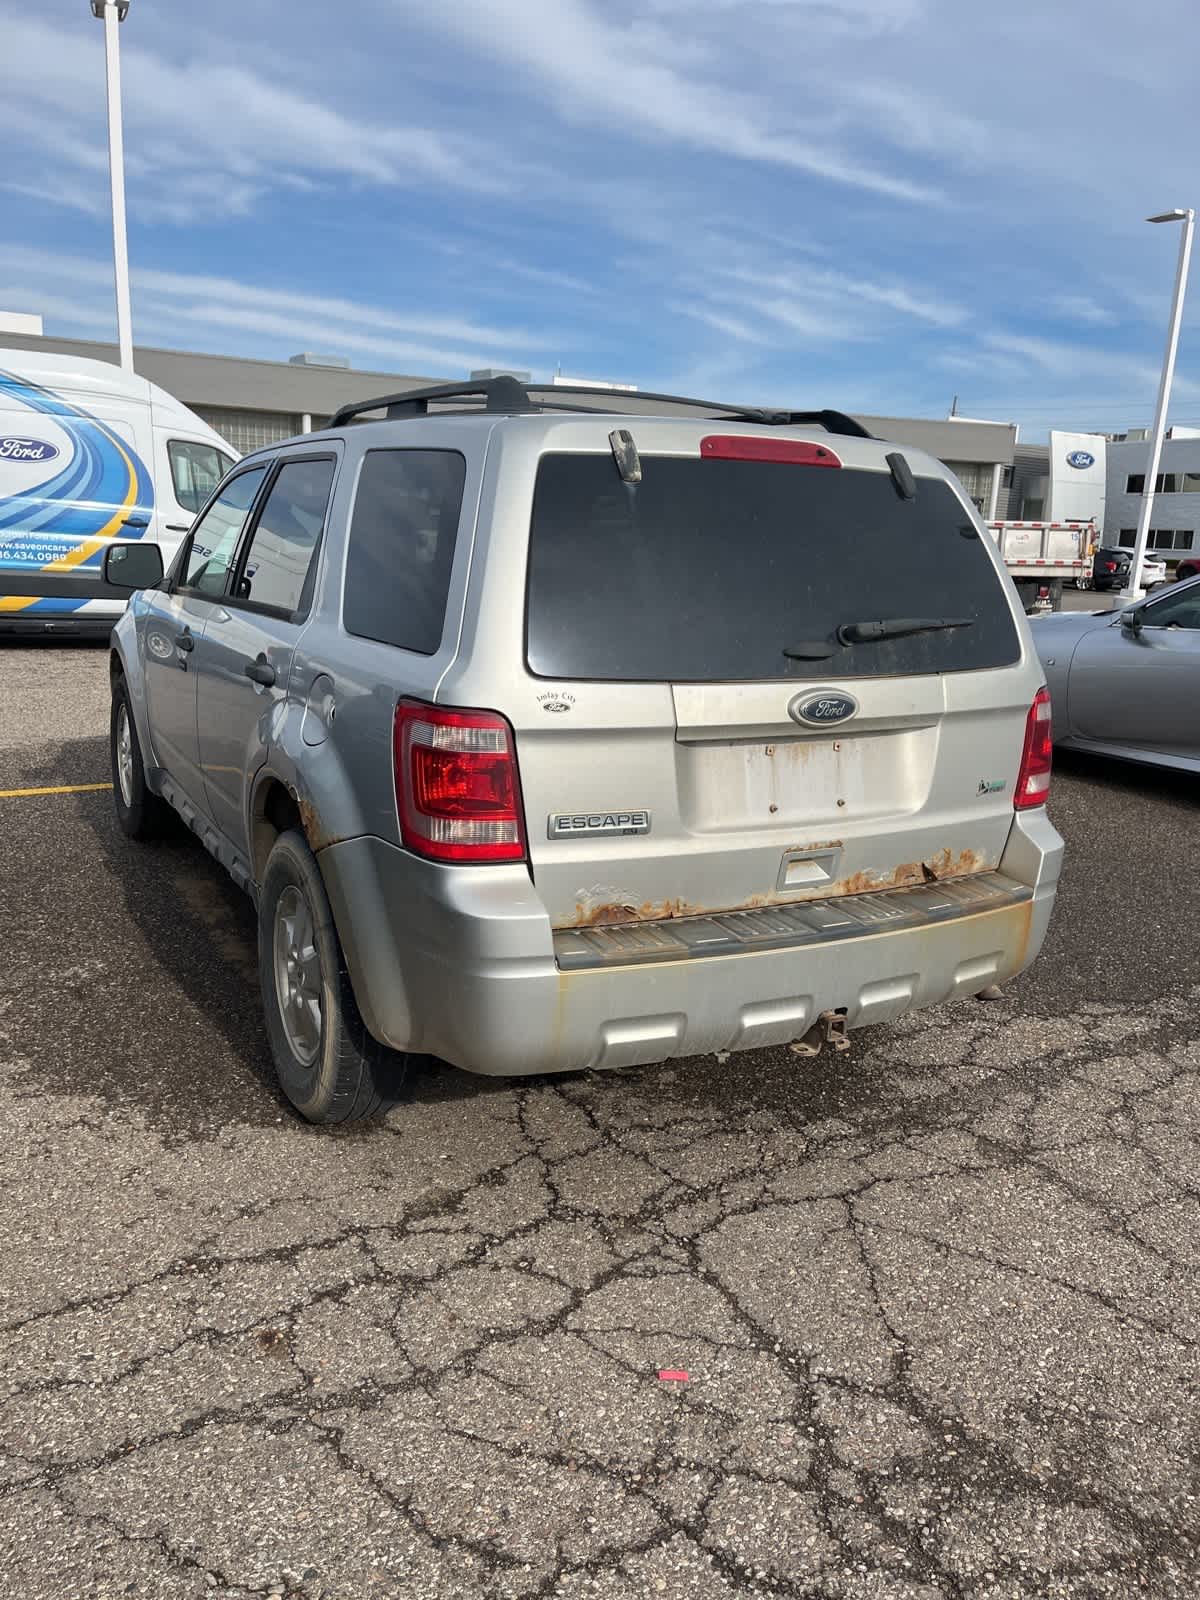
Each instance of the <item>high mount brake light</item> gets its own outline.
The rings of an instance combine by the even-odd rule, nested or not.
[[[715,459],[783,463],[839,468],[843,465],[838,455],[827,446],[812,442],[752,435],[709,435],[700,440],[701,459]]]
[[[454,863],[511,862],[525,860],[526,848],[513,729],[503,717],[491,712],[439,707],[412,700],[401,700],[396,707],[393,738],[394,779],[402,839],[408,849],[431,860]]]

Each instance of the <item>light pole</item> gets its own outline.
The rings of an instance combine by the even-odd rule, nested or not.
[[[125,206],[125,196],[118,27],[128,13],[130,0],[90,0],[92,14],[104,24],[105,42],[110,179],[118,340],[121,368],[132,372],[134,367]]]
[[[1176,209],[1145,219],[1154,224],[1183,221],[1184,225],[1181,239],[1170,322],[1151,439],[1151,448],[1144,484],[1133,556],[1129,569],[1126,588],[1121,591],[1120,599],[1134,601],[1144,598],[1145,591],[1141,588],[1141,574],[1148,539],[1174,369],[1190,259],[1195,217],[1195,209]]]

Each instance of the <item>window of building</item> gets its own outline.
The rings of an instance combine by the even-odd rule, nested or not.
[[[167,448],[176,501],[187,510],[197,514],[221,479],[233,464],[231,457],[211,446],[185,440],[169,440]]]
[[[1193,549],[1194,530],[1186,529],[1151,529],[1148,536],[1148,548],[1161,551],[1187,551]],[[1131,549],[1136,545],[1136,528],[1124,528],[1119,531],[1119,547]]]
[[[266,465],[250,469],[234,477],[193,529],[181,586],[214,596],[225,594],[228,575],[249,510],[266,473]]]
[[[441,641],[465,478],[465,459],[459,452],[432,450],[370,450],[364,456],[355,499],[346,563],[343,620],[347,632],[427,655],[435,654]]]
[[[1200,475],[1184,475],[1173,473],[1159,473],[1156,477],[1155,493],[1177,493],[1183,486],[1183,478],[1188,477],[1195,479],[1198,488],[1200,488]],[[1145,473],[1127,475],[1126,492],[1133,494],[1143,494],[1145,486]]]
[[[947,468],[957,476],[967,494],[981,513],[986,513],[991,498],[993,467],[991,463],[977,463],[953,461],[945,461]]]
[[[192,406],[193,410],[229,443],[238,454],[246,454],[300,434],[300,417],[294,414],[227,408]]]
[[[236,590],[238,597],[289,615],[301,609],[301,599],[323,528],[335,467],[334,459],[327,457],[285,461],[269,491],[244,560]]]
[[[1182,474],[1181,492],[1190,493],[1200,493],[1200,472],[1189,472]]]

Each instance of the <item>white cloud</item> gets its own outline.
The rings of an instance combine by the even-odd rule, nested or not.
[[[148,326],[166,330],[169,343],[186,348],[201,329],[227,333],[230,347],[244,352],[248,335],[290,349],[320,348],[419,371],[452,372],[483,366],[528,365],[551,348],[570,348],[570,341],[518,328],[497,327],[417,309],[403,316],[377,304],[244,283],[228,277],[135,268],[132,274],[135,339],[145,339]],[[0,273],[12,289],[4,293],[80,332],[106,335],[112,322],[112,269],[108,262],[0,244]]]
[[[796,170],[823,180],[904,201],[932,202],[939,198],[936,186],[920,183],[842,154],[826,140],[801,131],[782,104],[772,108],[753,92],[684,73],[669,49],[670,32],[620,24],[585,0],[458,0],[429,10],[425,21],[449,32],[470,49],[504,61],[539,82],[565,120],[624,131],[635,130],[686,149]]]
[[[1069,320],[1093,326],[1113,326],[1117,321],[1115,314],[1089,295],[1081,294],[1056,294],[1050,303],[1054,311]]]
[[[764,345],[769,343],[767,336],[760,331],[754,329],[744,320],[700,306],[671,301],[666,308],[677,314],[686,316],[702,323],[713,330],[745,343]]]
[[[920,295],[897,283],[878,282],[796,262],[785,271],[766,273],[740,266],[717,268],[713,279],[723,281],[723,288],[710,279],[710,293],[713,301],[732,300],[760,316],[776,320],[809,339],[855,338],[871,330],[881,333],[889,320],[885,313],[941,328],[957,327],[966,319],[966,310],[952,302]]]
[[[130,204],[135,213],[178,222],[246,214],[265,190],[313,178],[379,186],[409,186],[426,182],[482,191],[497,188],[498,151],[489,155],[459,134],[381,119],[364,119],[288,87],[286,72],[267,75],[241,64],[192,59],[179,63],[129,41],[121,52]],[[0,112],[0,126],[15,127],[23,143],[40,148],[60,165],[98,173],[106,168],[103,71],[99,28],[55,28],[35,17],[18,14],[4,20],[4,43],[9,82],[21,86],[21,105]],[[62,204],[79,203],[64,189]]]

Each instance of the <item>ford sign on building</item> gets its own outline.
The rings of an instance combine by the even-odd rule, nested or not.
[[[1098,529],[1103,526],[1106,494],[1106,442],[1102,435],[1071,433],[1054,430],[1049,434],[1049,492],[1044,514],[1047,521],[1095,521]]]

